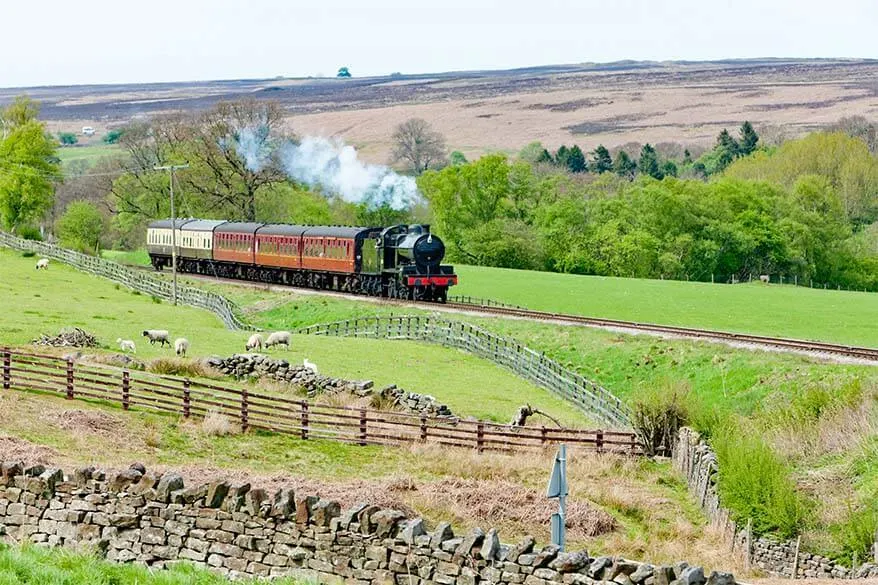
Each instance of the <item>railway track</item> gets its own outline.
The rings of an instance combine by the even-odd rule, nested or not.
[[[472,312],[475,308],[478,312],[531,319],[567,323],[606,328],[614,328],[699,339],[704,339],[817,353],[829,354],[871,361],[878,361],[878,349],[840,344],[719,331],[686,327],[670,326],[611,319],[589,317],[516,308],[473,305],[466,303],[447,303],[443,306]]]
[[[313,294],[322,294],[355,300],[365,300],[387,305],[427,307],[441,311],[455,311],[486,315],[494,315],[533,320],[629,331],[693,339],[698,339],[804,353],[846,358],[878,363],[878,348],[874,348],[814,341],[685,327],[664,325],[532,310],[519,307],[489,305],[477,303],[451,302],[441,304],[393,299],[385,299],[332,291],[325,291],[281,285],[275,285],[201,275],[185,274],[186,278],[227,283],[271,290],[288,290]],[[140,267],[151,272],[150,268]]]

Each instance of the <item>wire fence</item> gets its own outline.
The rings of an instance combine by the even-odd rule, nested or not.
[[[545,449],[563,442],[598,452],[614,452],[633,455],[644,454],[633,432],[537,427],[513,427],[485,421],[450,420],[400,412],[324,405],[254,392],[246,388],[76,362],[70,359],[3,348],[0,352],[3,391],[24,390],[46,392],[74,399],[95,400],[117,404],[124,410],[139,409],[175,414],[187,419],[201,419],[210,415],[236,422],[244,432],[253,429],[295,436],[303,440],[326,439],[361,445],[384,445],[397,446],[416,443],[429,443],[487,451],[520,451]]]
[[[22,251],[28,251],[63,262],[83,271],[112,280],[130,289],[168,301],[173,299],[173,287],[171,283],[153,276],[146,271],[133,269],[111,261],[83,254],[47,243],[19,238],[8,233],[0,231],[0,245]],[[253,328],[237,317],[239,311],[236,305],[221,295],[188,286],[178,286],[177,302],[186,305],[210,311],[217,315],[227,328],[234,330],[252,330]]]
[[[489,360],[552,392],[602,423],[614,428],[627,429],[632,428],[629,411],[626,405],[609,391],[601,386],[564,367],[557,362],[511,338],[502,337],[466,323],[444,319],[433,316],[404,315],[361,318],[314,325],[300,329],[296,333],[305,334],[419,340],[456,348]]]

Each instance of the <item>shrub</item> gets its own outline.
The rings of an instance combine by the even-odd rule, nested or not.
[[[875,538],[878,533],[878,504],[873,500],[867,506],[860,508],[849,507],[846,516],[839,522],[834,524],[829,528],[835,545],[834,549],[840,552],[839,560],[848,564],[852,563],[855,557],[860,560],[867,559]]]
[[[226,436],[240,433],[240,427],[236,425],[226,416],[212,408],[206,415],[201,424],[202,431],[209,436]]]
[[[75,133],[67,132],[62,132],[58,134],[59,140],[62,145],[74,145],[79,141]]]
[[[147,371],[158,374],[165,375],[170,375],[193,378],[212,378],[216,379],[221,377],[218,372],[198,360],[192,360],[177,358],[156,358],[149,362],[146,367]]]
[[[97,207],[93,203],[86,201],[75,201],[69,205],[57,223],[57,232],[63,246],[88,254],[98,255],[100,248],[100,240],[104,225],[104,219]]]
[[[107,144],[117,144],[123,133],[122,129],[109,130],[103,137],[102,141]]]
[[[717,455],[719,468],[718,485],[719,493],[723,503],[731,509],[737,521],[752,519],[754,532],[758,534],[774,533],[783,538],[790,538],[799,532],[809,505],[803,496],[796,491],[790,468],[779,457],[766,442],[761,434],[749,429],[729,424],[713,434],[712,445]]]
[[[644,448],[648,455],[663,455],[669,453],[681,426],[685,425],[689,418],[688,408],[686,402],[689,390],[687,386],[677,385],[665,385],[652,388],[638,395],[632,405],[634,428]]]
[[[23,257],[28,258],[35,257],[36,255],[36,253],[32,251],[25,251],[21,253]]]
[[[18,236],[26,240],[39,241],[43,241],[43,238],[39,228],[35,226],[25,225],[27,226],[22,226],[17,229]]]

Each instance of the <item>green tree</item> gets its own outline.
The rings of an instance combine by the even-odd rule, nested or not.
[[[0,142],[0,221],[5,229],[14,231],[21,224],[38,222],[52,206],[54,193],[54,182],[60,178],[60,168],[56,154],[56,143],[47,133],[44,125],[36,119],[38,109],[35,103],[25,98],[20,98],[0,113],[0,126],[3,132]]]
[[[546,150],[541,142],[535,141],[526,145],[519,151],[518,158],[521,160],[530,164],[537,164],[542,156],[542,155]]]
[[[745,121],[740,128],[740,139],[738,152],[739,156],[747,156],[756,150],[759,138],[752,125],[749,121]]]
[[[600,144],[592,153],[592,160],[589,166],[591,171],[598,174],[602,174],[606,172],[610,172],[614,170],[613,160],[607,148]]]
[[[58,136],[61,144],[67,146],[74,145],[78,142],[78,138],[75,133],[69,132],[61,132]]]
[[[466,156],[460,151],[456,150],[450,153],[449,157],[449,161],[452,166],[456,166],[468,163]]]
[[[70,204],[58,221],[56,227],[57,234],[63,246],[88,254],[97,255],[100,250],[100,242],[104,224],[104,220],[100,212],[93,203],[85,201],[78,201]]]
[[[108,131],[103,137],[102,141],[107,144],[117,144],[119,141],[123,133],[123,129],[116,129]]]
[[[676,177],[678,174],[678,169],[677,164],[670,160],[668,160],[663,163],[661,167],[661,171],[664,176],[669,176]]]
[[[568,161],[570,154],[570,149],[565,145],[561,145],[555,153],[554,158],[554,163],[558,166],[564,168],[568,168]]]
[[[659,165],[658,157],[655,149],[651,144],[647,143],[642,147],[638,163],[638,167],[641,174],[650,176],[657,179],[662,179],[664,175]]]
[[[573,173],[581,173],[587,171],[587,163],[583,152],[578,145],[574,145],[570,150],[567,159],[567,169]]]
[[[353,76],[352,75],[349,70],[349,67],[345,66],[343,66],[339,68],[337,73],[337,77],[342,78],[350,78]]]
[[[734,139],[726,129],[723,129],[718,136],[714,149],[717,159],[717,167],[716,172],[720,172],[733,162],[740,154],[740,146]]]
[[[626,151],[622,150],[617,155],[614,164],[614,172],[618,175],[632,180],[637,170],[637,163],[630,157]]]

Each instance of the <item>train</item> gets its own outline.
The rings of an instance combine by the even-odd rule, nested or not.
[[[449,287],[459,283],[452,266],[442,264],[445,254],[444,242],[424,224],[377,227],[318,226],[197,219],[164,219],[150,222],[147,227],[147,248],[152,266],[157,272],[172,265],[173,245],[176,241],[176,267],[178,272],[392,298],[445,303]]]

